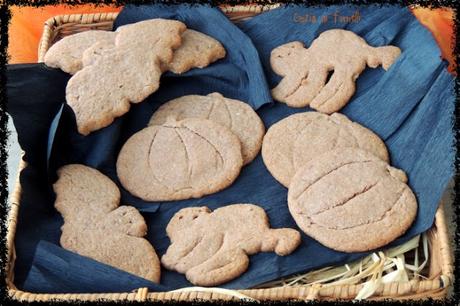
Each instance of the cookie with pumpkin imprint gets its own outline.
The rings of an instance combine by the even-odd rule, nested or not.
[[[236,135],[227,128],[210,120],[190,118],[178,121],[171,118],[162,125],[152,125],[131,136],[123,146],[118,156],[116,167],[119,179],[124,188],[134,195],[146,201],[169,201],[196,198],[222,190],[232,184],[240,172],[243,162],[240,143]]]
[[[352,121],[342,114],[336,113],[329,115],[316,112],[305,112],[291,115],[272,125],[267,132],[263,140],[262,151],[263,160],[267,168],[274,178],[286,187],[288,187],[295,172],[307,162],[323,153],[336,148],[355,147],[368,151],[383,160],[389,162],[389,155],[384,142],[372,131],[357,123]]]
[[[165,122],[168,117],[173,117],[178,120],[189,118],[199,118],[208,119],[228,127],[231,131],[237,135],[241,143],[242,152],[244,164],[250,163],[257,155],[260,150],[265,129],[262,121],[254,110],[248,104],[238,100],[227,98],[219,93],[215,92],[205,96],[199,95],[189,95],[180,97],[167,102],[164,104],[153,114],[149,124],[161,124]]]
[[[325,153],[310,161],[297,171],[290,184],[288,194],[288,202],[289,210],[298,226],[307,234],[324,245],[335,250],[345,252],[358,252],[371,250],[387,244],[406,232],[414,220],[417,212],[417,201],[415,195],[407,184],[407,176],[402,170],[392,167],[387,163],[369,152],[355,148],[339,148]]]

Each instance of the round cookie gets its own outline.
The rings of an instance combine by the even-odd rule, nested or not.
[[[109,46],[114,44],[116,33],[111,31],[93,30],[82,32],[65,37],[52,45],[45,55],[44,62],[49,67],[59,68],[64,71],[72,75],[82,69],[82,58],[84,51],[96,43]]]
[[[244,164],[250,163],[257,155],[260,150],[265,129],[263,123],[254,110],[246,103],[236,100],[223,97],[220,93],[215,92],[206,96],[196,95],[187,95],[170,101],[162,105],[153,115],[150,121],[149,125],[156,124],[163,124],[168,117],[172,116],[177,120],[181,120],[187,118],[197,118],[208,119],[223,125],[228,128],[237,135],[241,143],[242,153]]]
[[[337,113],[330,115],[314,112],[296,113],[270,126],[264,138],[262,148],[262,157],[267,168],[276,180],[286,187],[289,186],[291,179],[299,168],[312,159],[321,154],[335,148],[355,147],[368,151],[381,159],[385,161],[389,161],[389,157],[385,144],[378,136],[368,129],[350,120],[344,115]]]
[[[415,196],[407,184],[407,178],[404,172],[390,166],[384,161],[366,151],[354,148],[339,148],[323,154],[309,162],[296,173],[291,182],[288,193],[288,204],[290,212],[298,226],[307,234],[324,245],[335,250],[345,252],[358,252],[370,250],[386,245],[404,233],[412,223],[417,213],[417,202]]]
[[[124,145],[119,154],[116,167],[119,179],[124,188],[134,195],[146,201],[169,201],[201,197],[221,190],[232,184],[237,177],[243,164],[240,143],[237,137],[227,128],[210,120],[193,118],[176,121],[172,118],[163,124],[150,126],[133,135]]]

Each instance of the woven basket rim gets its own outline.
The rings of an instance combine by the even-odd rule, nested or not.
[[[186,293],[149,292],[147,288],[140,288],[130,293],[119,293],[51,294],[24,292],[15,288],[13,279],[14,273],[13,269],[15,256],[14,251],[14,238],[21,194],[21,189],[19,178],[21,170],[26,167],[26,163],[21,159],[16,182],[10,201],[11,205],[8,217],[7,248],[8,252],[7,281],[8,294],[12,298],[18,300],[32,301],[45,300],[92,300],[96,299],[144,301],[149,300],[190,300],[202,297],[206,299],[228,299],[228,295],[220,293],[202,294],[198,291]],[[404,299],[411,298],[444,298],[453,280],[453,260],[448,236],[444,210],[444,206],[440,205],[436,214],[435,222],[431,230],[435,232],[440,242],[441,275],[431,280],[413,281],[406,283],[393,282],[380,286],[370,300],[378,300],[384,298]],[[236,291],[255,299],[264,299],[268,296],[277,299],[290,299],[294,298],[303,300],[348,298],[361,288],[362,284],[355,285],[340,285],[325,287],[318,285],[307,285],[295,287],[275,287],[267,289],[245,289]],[[43,33],[38,47],[39,62],[43,62],[44,55],[49,48],[56,34],[55,29],[61,26],[76,25],[93,25],[97,23],[113,22],[117,16],[118,12],[110,13],[77,14],[57,15],[45,21]],[[241,13],[244,18],[280,6],[278,5],[240,5],[221,9],[226,13]]]

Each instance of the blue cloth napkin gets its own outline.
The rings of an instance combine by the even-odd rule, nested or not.
[[[62,104],[62,93],[66,87],[61,85],[52,99],[29,99],[58,80],[65,81],[65,75],[44,67],[28,67],[40,76],[34,86],[28,83],[29,95],[20,95],[17,84],[23,82],[19,77],[10,79],[8,87],[12,113],[18,132],[19,141],[32,163],[21,175],[23,191],[16,240],[17,259],[16,270],[16,284],[20,289],[40,292],[125,292],[141,286],[160,291],[192,286],[183,275],[162,269],[161,286],[59,248],[59,238],[62,219],[53,207],[54,197],[51,187],[57,167],[69,163],[81,163],[97,168],[116,182],[122,191],[122,203],[135,206],[141,211],[148,224],[148,238],[161,257],[170,244],[164,228],[174,213],[185,207],[205,205],[212,209],[235,203],[256,203],[266,210],[272,227],[297,227],[288,211],[286,202],[287,190],[271,177],[259,155],[253,162],[245,167],[233,185],[221,192],[198,199],[163,203],[149,203],[133,197],[119,185],[114,165],[121,146],[131,135],[145,127],[152,113],[165,101],[186,94],[206,94],[213,91],[218,91],[229,97],[244,100],[257,110],[266,127],[293,113],[310,110],[290,108],[280,103],[272,103],[269,91],[281,79],[271,71],[269,64],[270,51],[277,46],[295,40],[303,41],[307,46],[323,31],[330,28],[343,28],[353,31],[375,46],[390,44],[400,47],[403,53],[387,73],[380,69],[367,69],[357,81],[357,92],[342,112],[352,119],[372,129],[385,140],[390,152],[392,164],[408,172],[409,184],[418,198],[419,210],[415,223],[404,236],[396,240],[392,245],[399,244],[428,229],[432,224],[441,195],[453,173],[454,152],[453,148],[452,117],[454,105],[453,77],[446,72],[446,64],[440,60],[440,52],[429,32],[421,26],[407,9],[396,7],[337,6],[325,8],[310,8],[291,6],[262,14],[235,26],[218,9],[201,6],[157,6],[127,6],[118,17],[114,27],[156,17],[182,20],[189,27],[213,36],[224,44],[228,57],[204,69],[192,70],[182,75],[164,74],[159,90],[142,103],[132,106],[131,110],[108,127],[84,137],[77,133],[72,111],[65,104],[61,114],[52,119],[47,113],[57,114]],[[360,258],[368,253],[345,254],[328,249],[307,236],[302,234],[302,245],[289,256],[281,257],[271,253],[261,253],[251,256],[249,269],[242,276],[220,286],[226,288],[248,288],[285,276],[326,266],[339,264]],[[357,22],[334,22],[333,16],[352,16],[361,16]],[[321,20],[322,16],[330,16],[327,22],[320,23],[306,22],[309,15]],[[48,169],[46,163],[47,142],[36,141],[37,137],[49,139]],[[39,129],[29,129],[26,125],[34,120],[40,123]],[[37,109],[37,105],[46,105],[45,109]]]

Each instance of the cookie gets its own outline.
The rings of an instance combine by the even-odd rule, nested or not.
[[[171,244],[161,259],[163,266],[168,269],[184,274],[192,284],[202,286],[215,286],[229,281],[239,276],[247,270],[249,263],[249,256],[261,252],[273,252],[284,257],[294,251],[301,242],[300,233],[290,228],[270,229],[268,218],[264,210],[258,206],[251,204],[235,204],[216,209],[212,212],[206,207],[194,207],[182,209],[176,213],[170,221],[166,229],[167,234],[171,241]]]
[[[163,104],[153,115],[150,121],[149,125],[160,125],[167,121],[167,117],[173,117],[177,120],[181,120],[187,118],[197,118],[208,119],[225,126],[238,136],[241,144],[244,165],[250,163],[257,155],[260,150],[265,129],[263,123],[254,110],[246,103],[237,100],[226,98],[216,92],[206,96],[196,95],[183,96]]]
[[[115,42],[115,38],[113,42],[113,43],[100,42],[96,42],[88,48],[82,53],[82,57],[81,61],[82,63],[82,67],[85,67],[94,64],[99,58],[105,54],[107,54],[110,52],[116,52],[115,47],[116,49]]]
[[[66,86],[66,99],[68,104],[73,110],[75,114],[78,130],[83,135],[87,135],[91,132],[110,125],[116,117],[121,116],[129,110],[131,103],[139,103],[158,89],[161,73],[161,64],[172,60],[173,50],[181,44],[181,34],[185,29],[185,25],[178,21],[159,19],[152,19],[119,28],[116,38],[114,48],[103,48],[100,55],[71,78]]]
[[[183,73],[193,68],[203,68],[220,59],[225,57],[226,51],[219,41],[211,37],[200,32],[188,29],[182,34],[182,44],[174,53],[174,57],[172,62],[166,65],[165,69],[178,74]]]
[[[304,232],[324,245],[335,250],[345,252],[360,252],[370,250],[384,246],[406,232],[415,218],[417,211],[417,202],[415,196],[407,184],[407,177],[403,171],[390,166],[384,161],[366,151],[354,148],[340,148],[325,153],[310,161],[295,174],[289,187],[288,196],[289,211],[297,224]]]
[[[368,45],[366,41],[353,32],[339,29],[334,29],[323,32],[312,43],[308,49],[300,42],[296,41],[282,45],[272,50],[270,60],[271,66],[274,72],[283,77],[281,81],[272,91],[273,97],[278,101],[283,102],[292,107],[302,107],[309,106],[318,111],[329,114],[338,111],[347,104],[355,91],[355,81],[367,66],[375,68],[382,64],[383,69],[388,70],[401,52],[399,48],[393,46],[373,47]],[[331,79],[327,77],[332,73]]]
[[[119,153],[116,166],[119,179],[124,188],[134,195],[146,201],[169,201],[196,198],[219,191],[232,184],[237,177],[243,164],[239,140],[228,128],[209,120],[192,118],[176,121],[172,118],[161,125],[152,125],[136,133],[127,140]]]
[[[47,66],[60,69],[72,75],[82,69],[82,62],[83,52],[97,42],[102,44],[113,45],[115,40],[115,33],[110,31],[91,30],[67,36],[52,45],[46,53],[44,58],[44,62]]]
[[[171,71],[177,74],[181,74],[193,68],[203,68],[220,59],[225,57],[226,51],[220,42],[209,36],[193,30],[187,29],[182,33],[182,44],[174,52],[173,58],[171,62],[162,64],[162,71]],[[105,49],[113,48],[115,43],[115,39],[112,44],[112,45],[102,42],[94,44],[85,51],[82,56],[84,66],[88,65],[95,61],[97,57],[101,55]],[[123,32],[125,26],[121,26],[119,32]]]
[[[344,115],[337,113],[330,115],[314,112],[305,112],[292,115],[276,123],[269,128],[264,138],[262,148],[262,154],[263,160],[267,168],[274,178],[286,187],[288,187],[296,171],[306,163],[317,156],[335,148],[355,147],[368,151],[384,161],[389,162],[388,152],[384,143],[379,137],[370,130],[356,123],[351,121]]]
[[[147,231],[147,226],[142,216],[133,206],[119,206],[120,198],[120,193],[116,185],[107,177],[97,170],[78,164],[72,164],[61,167],[58,171],[58,179],[53,186],[56,195],[55,206],[62,216],[64,221],[60,243],[63,248],[157,283],[160,283],[160,262],[152,245],[144,237]]]

